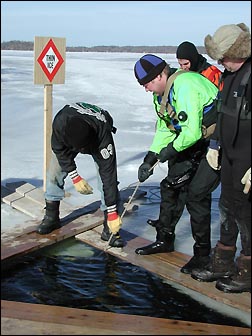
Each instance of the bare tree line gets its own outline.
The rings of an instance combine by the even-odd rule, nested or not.
[[[139,53],[168,53],[172,54],[176,52],[177,46],[101,46],[87,47],[80,46],[76,47],[66,47],[66,51],[73,52],[118,52]],[[12,50],[33,51],[34,49],[34,42],[25,41],[14,40],[10,41],[1,43],[1,50]],[[197,46],[198,52],[201,53],[205,53],[205,48],[202,46]]]

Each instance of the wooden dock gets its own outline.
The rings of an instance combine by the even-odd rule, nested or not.
[[[147,256],[135,255],[135,248],[151,243],[147,240],[136,236],[122,229],[122,235],[127,243],[123,249],[107,247],[107,242],[103,242],[100,238],[103,219],[103,214],[98,208],[90,214],[90,209],[73,209],[66,203],[62,201],[61,210],[63,216],[62,227],[47,235],[38,235],[35,231],[43,215],[44,209],[44,203],[43,192],[28,183],[13,183],[1,188],[2,201],[30,216],[32,219],[22,224],[22,230],[13,231],[10,236],[2,238],[1,259],[2,266],[6,266],[18,257],[73,236],[80,240],[117,257],[154,273],[167,280],[190,289],[220,303],[239,310],[246,314],[251,313],[251,293],[233,294],[227,294],[216,290],[213,283],[201,283],[194,280],[189,276],[180,272],[180,268],[189,260],[190,256],[177,252],[159,254]],[[68,335],[72,334],[87,335],[251,335],[251,328],[247,328],[191,322],[113,313],[27,303],[6,301],[1,300],[1,335]]]
[[[40,235],[35,232],[44,215],[44,209],[45,203],[44,198],[44,194],[42,190],[24,181],[13,183],[9,183],[5,186],[1,186],[1,200],[5,203],[29,216],[31,218],[16,228],[15,227],[7,234],[1,234],[1,244],[2,242],[1,256],[2,266],[14,259],[23,255],[37,250],[43,247],[53,244],[102,224],[104,217],[103,212],[99,209],[99,205],[89,205],[82,208],[74,208],[63,200],[60,204],[61,228],[55,230],[51,233],[46,235]],[[128,199],[130,191],[121,193],[122,202]],[[139,192],[135,197],[139,197],[143,192]]]
[[[163,253],[148,255],[138,255],[134,252],[136,248],[149,244],[152,242],[121,229],[121,235],[126,241],[126,245],[122,248],[116,248],[108,247],[106,242],[101,241],[100,237],[101,225],[95,228],[77,235],[76,238],[88,244],[105,251],[121,259],[133,264],[144,268],[149,271],[154,273],[167,280],[185,287],[201,294],[205,295],[209,298],[221,303],[248,313],[251,313],[251,293],[234,294],[221,292],[215,288],[215,282],[207,283],[203,282],[199,282],[191,278],[191,276],[180,272],[180,269],[191,257],[185,254],[175,251],[170,253]]]
[[[102,224],[103,215],[99,210],[89,216],[90,209],[84,207],[80,209],[75,209],[67,204],[64,200],[60,203],[61,228],[48,235],[40,235],[35,232],[43,217],[45,212],[44,208],[45,206],[44,194],[42,190],[24,181],[14,183],[9,183],[5,186],[1,186],[1,200],[5,203],[27,215],[29,219],[12,228],[5,233],[4,224],[2,222],[1,240],[2,244],[1,259],[6,261],[11,258],[22,255],[22,253],[26,253],[31,252],[37,249],[72,236],[78,232],[82,232],[90,228],[94,225]]]
[[[37,304],[33,304],[5,301],[1,300],[1,335],[251,335],[250,328],[233,327],[229,326],[204,323],[200,323],[142,316],[124,314],[120,314],[90,310],[70,308]]]

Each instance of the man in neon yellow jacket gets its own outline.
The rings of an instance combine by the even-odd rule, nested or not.
[[[211,249],[211,193],[219,185],[219,171],[213,170],[209,165],[206,159],[206,153],[209,145],[208,134],[216,119],[214,104],[218,91],[217,87],[202,75],[194,72],[184,72],[180,70],[174,72],[164,60],[157,56],[150,54],[146,54],[137,61],[134,68],[134,72],[139,84],[143,86],[147,92],[153,92],[153,101],[157,117],[155,136],[148,152],[138,170],[138,177],[140,182],[144,182],[153,172],[152,166],[158,161],[163,162],[168,161],[168,175],[161,183],[161,195],[160,212],[158,220],[151,220],[147,222],[156,228],[157,233],[155,242],[147,246],[137,248],[135,252],[142,255],[174,251],[175,227],[183,212],[185,204],[190,215],[192,234],[195,241],[193,248],[194,255],[188,263],[182,267],[181,272],[190,274],[194,268],[204,267],[209,261],[209,256]],[[174,76],[175,80],[171,81]]]

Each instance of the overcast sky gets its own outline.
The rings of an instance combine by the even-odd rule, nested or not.
[[[37,1],[1,1],[1,42],[13,40],[34,41],[34,36],[66,37],[66,46],[79,46],[116,45],[120,46],[133,45],[177,45],[185,40],[189,40],[199,46],[204,45],[204,37],[208,34],[213,34],[221,25],[244,22],[251,28],[251,1],[151,1]]]

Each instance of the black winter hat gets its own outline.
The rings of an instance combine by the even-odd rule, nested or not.
[[[190,70],[195,71],[197,68],[198,63],[199,59],[199,54],[196,47],[193,43],[186,41],[180,44],[177,49],[176,54],[177,59],[185,59],[190,61],[191,65]]]
[[[95,133],[93,128],[86,122],[80,117],[72,117],[72,118],[68,120],[65,130],[65,135],[67,142],[71,145],[76,149],[80,149],[88,146],[94,142],[95,140]]]
[[[134,72],[137,79],[140,85],[144,85],[151,81],[159,75],[163,70],[166,67],[167,63],[161,58],[157,56],[150,54],[146,54],[137,61],[134,67]]]

